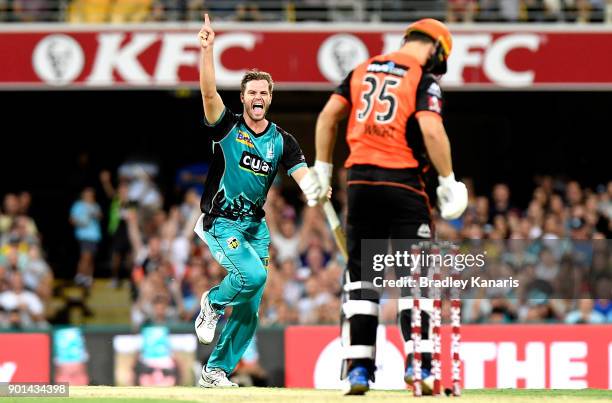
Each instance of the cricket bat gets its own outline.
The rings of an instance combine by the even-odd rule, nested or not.
[[[348,259],[348,253],[346,241],[346,237],[341,225],[340,221],[330,200],[326,200],[322,205],[324,213],[329,224],[331,228],[337,245],[346,262]]]

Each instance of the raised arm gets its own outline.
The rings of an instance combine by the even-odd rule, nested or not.
[[[211,26],[208,14],[205,14],[205,21],[203,26],[198,35],[202,49],[200,60],[200,86],[203,100],[204,112],[206,121],[210,124],[217,122],[224,110],[224,105],[222,100],[217,91],[215,77],[214,65],[213,46],[215,34]]]

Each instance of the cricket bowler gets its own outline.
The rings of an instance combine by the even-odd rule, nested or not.
[[[249,71],[242,77],[240,96],[243,107],[242,114],[235,114],[225,106],[216,88],[213,55],[215,34],[206,13],[204,24],[198,36],[202,48],[201,57],[200,82],[204,108],[206,133],[213,141],[213,157],[201,202],[202,214],[196,224],[195,232],[205,241],[214,257],[229,272],[222,282],[203,294],[201,300],[201,311],[195,322],[195,330],[200,343],[210,344],[214,337],[216,325],[225,308],[232,307],[232,312],[207,363],[203,366],[199,386],[209,388],[238,386],[228,379],[254,335],[258,320],[258,312],[267,276],[270,237],[264,216],[263,208],[268,191],[280,166],[299,184],[310,204],[315,204],[321,192],[315,173],[307,168],[303,154],[294,137],[265,118],[272,100],[273,82],[269,73],[253,70]]]

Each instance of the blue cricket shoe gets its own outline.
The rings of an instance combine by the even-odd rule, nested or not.
[[[421,368],[421,375],[422,383],[421,381],[422,391],[423,395],[431,395],[433,391],[433,384],[434,378],[430,370],[426,368]],[[409,365],[406,369],[404,379],[407,384],[412,387],[414,382],[414,371],[412,365]]]
[[[357,366],[349,371],[348,376],[349,388],[345,391],[345,395],[364,395],[369,389],[369,382],[370,376],[369,372],[365,367],[361,366]]]

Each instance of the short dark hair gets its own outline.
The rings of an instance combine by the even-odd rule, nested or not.
[[[403,39],[403,43],[412,42],[420,42],[428,44],[435,44],[435,43],[434,39],[430,37],[430,36],[422,32],[418,31],[412,31],[405,35]]]
[[[270,74],[266,72],[260,71],[256,69],[251,69],[246,72],[243,77],[241,83],[241,93],[244,94],[246,86],[249,81],[262,80],[267,80],[269,88],[269,92],[272,93],[273,89],[274,83]]]

